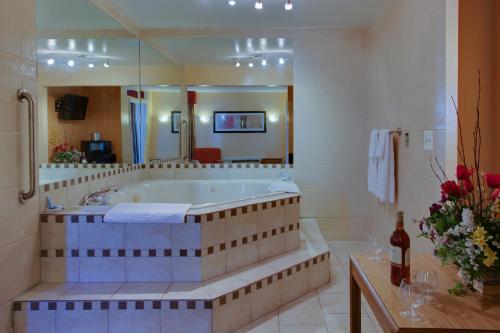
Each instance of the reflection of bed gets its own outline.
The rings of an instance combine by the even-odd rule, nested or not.
[[[221,163],[222,161],[222,156],[221,149],[219,148],[195,148],[194,150],[194,154],[193,159],[199,162],[200,163]]]

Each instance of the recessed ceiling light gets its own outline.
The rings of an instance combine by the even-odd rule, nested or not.
[[[266,59],[262,59],[261,64],[263,66],[267,66],[267,60]]]
[[[93,68],[96,66],[92,63],[89,63],[88,66],[89,68]]]
[[[236,1],[234,0],[229,0],[228,4],[231,6],[235,6],[236,5]]]
[[[284,58],[279,58],[279,64],[282,65],[286,62],[285,61]]]
[[[285,3],[285,10],[289,11],[293,9],[293,5],[292,0],[286,0]]]
[[[255,9],[259,10],[263,9],[263,0],[256,0],[255,5]]]
[[[68,60],[67,64],[69,65],[67,66],[73,67],[75,64],[74,60]]]
[[[110,62],[108,61],[107,61],[104,63],[104,67],[107,68],[111,67],[110,66]]]
[[[241,66],[240,62],[236,62],[235,64],[235,68],[236,66],[237,68]]]
[[[53,65],[55,62],[55,60],[51,58],[47,60],[47,64],[49,65]]]
[[[255,67],[253,66],[255,65],[251,62],[247,65],[251,68]]]

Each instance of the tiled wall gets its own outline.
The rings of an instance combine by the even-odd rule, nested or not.
[[[435,155],[444,163],[446,126],[445,117],[445,0],[401,0],[391,2],[368,32],[367,46],[368,58],[368,112],[370,128],[401,127],[410,134],[410,146],[406,148],[402,139],[398,149],[400,153],[399,182],[399,201],[397,207],[382,205],[370,196],[370,225],[372,230],[382,233],[387,237],[394,228],[397,208],[406,212],[406,229],[410,231],[415,250],[428,250],[429,242],[415,238],[418,233],[417,225],[412,223],[412,219],[428,215],[428,206],[435,200],[439,199],[439,186],[429,166],[429,158]],[[425,152],[423,145],[423,130],[434,130],[434,152]]]
[[[20,87],[30,91],[36,100],[37,89],[35,56],[36,50],[35,7],[34,0],[3,0],[0,15],[0,172],[0,270],[0,333],[11,332],[11,300],[26,289],[39,281],[39,236],[38,197],[31,199],[25,206],[18,203],[18,193],[28,182],[27,165],[28,158],[27,111],[26,105],[21,109],[15,94]]]
[[[366,57],[366,29],[310,29],[294,36],[294,96],[295,152],[294,176],[304,195],[301,210],[302,217],[312,217],[316,218],[326,239],[332,240],[347,239],[364,239],[368,216],[366,182],[367,152],[365,87],[366,75],[365,71]]]

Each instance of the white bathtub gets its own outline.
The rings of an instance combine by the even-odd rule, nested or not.
[[[268,189],[272,182],[280,180],[248,180],[149,180],[123,187],[117,191],[110,194],[108,203],[113,204],[126,202],[141,203],[189,203],[193,205],[192,209],[206,208],[212,206],[230,204],[255,199],[278,196],[283,194],[282,192],[274,193],[268,193]]]

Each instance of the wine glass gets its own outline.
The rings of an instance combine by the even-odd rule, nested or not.
[[[422,298],[419,292],[419,288],[417,283],[412,282],[410,278],[404,278],[401,282],[398,291],[398,295],[403,304],[407,307],[407,310],[401,311],[400,314],[404,317],[409,319],[413,321],[418,321],[422,318],[416,313],[415,308],[421,305]]]
[[[368,244],[370,253],[372,254],[374,253],[375,255],[370,256],[369,259],[374,261],[381,262],[381,259],[380,254],[384,253],[385,246],[383,242],[381,241],[379,237],[373,234],[369,234],[368,237]]]
[[[436,302],[436,298],[431,295],[438,285],[439,284],[437,272],[434,270],[417,270],[415,274],[415,281],[419,286],[424,295],[423,299],[425,304],[432,304]]]

